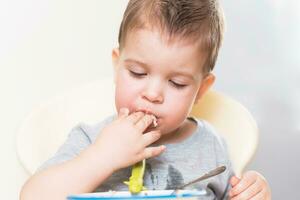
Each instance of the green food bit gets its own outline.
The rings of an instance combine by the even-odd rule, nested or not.
[[[129,186],[129,191],[132,193],[137,193],[141,192],[141,191],[146,189],[143,185],[143,178],[145,170],[146,161],[145,159],[133,165],[132,169],[132,173],[130,179],[129,177],[129,181],[125,181],[124,183]]]

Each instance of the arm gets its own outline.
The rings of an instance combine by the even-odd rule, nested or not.
[[[65,162],[61,164],[53,166],[39,172],[31,177],[24,185],[20,194],[20,200],[50,199],[59,199],[63,200],[70,194],[90,192],[92,191],[113,173],[113,172],[107,163],[103,162],[95,161],[95,155],[94,146],[91,146],[84,151],[77,157],[71,160]],[[99,157],[105,157],[98,154]]]
[[[115,171],[134,164],[146,158],[156,156],[163,152],[164,147],[146,147],[159,139],[160,135],[159,131],[152,131],[143,134],[147,127],[152,123],[153,119],[150,115],[146,115],[142,113],[134,113],[130,115],[121,113],[119,117],[110,124],[105,127],[101,132],[94,143],[85,148],[79,155],[62,163],[45,169],[37,173],[28,180],[23,187],[20,195],[21,200],[48,199],[64,199],[70,194],[76,194],[80,193],[91,192]],[[79,149],[74,143],[68,143],[67,149]]]

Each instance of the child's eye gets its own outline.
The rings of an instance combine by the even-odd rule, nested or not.
[[[182,89],[188,85],[185,84],[180,84],[175,82],[171,80],[170,79],[171,84],[176,88],[178,89]]]
[[[130,74],[135,77],[139,77],[139,78],[147,75],[147,73],[141,73],[129,70]]]

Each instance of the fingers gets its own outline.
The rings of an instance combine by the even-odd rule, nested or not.
[[[136,112],[129,114],[129,112],[130,112],[128,108],[122,108],[119,110],[118,117],[119,118],[123,118],[123,119],[125,118],[130,122],[133,124],[137,123],[145,114],[142,112]]]
[[[150,115],[146,115],[148,114],[145,115],[141,118],[140,119],[135,125],[135,126],[138,130],[142,132],[145,131],[148,126],[151,125],[154,119],[154,117]]]
[[[245,190],[244,191],[233,198],[231,200],[247,199],[250,199],[256,195],[262,190],[257,182],[255,182],[251,185]]]
[[[271,197],[267,195],[267,191],[263,189],[262,191],[258,193],[254,196],[250,199],[252,200],[270,200],[271,198]]]
[[[232,197],[241,193],[244,191],[251,185],[256,181],[256,176],[251,172],[247,173],[246,172],[238,184],[232,188],[230,192],[230,196]]]
[[[147,147],[140,155],[140,159],[143,160],[141,159],[146,159],[157,156],[164,152],[164,150],[167,148],[163,145],[156,147]]]
[[[262,200],[266,198],[264,197],[263,193],[259,193],[257,194],[252,198],[250,199],[253,200]]]
[[[119,118],[126,118],[124,117],[128,116],[129,112],[129,109],[127,108],[122,108],[119,110],[118,117]]]
[[[156,141],[161,137],[161,135],[160,131],[150,131],[150,132],[143,134],[143,146],[146,147],[150,145]]]
[[[127,117],[127,119],[130,123],[135,124],[139,122],[145,115],[143,112],[135,112],[131,114]]]
[[[232,176],[230,180],[230,183],[232,187],[235,187],[240,181],[240,179],[236,176]]]
[[[139,112],[134,112],[130,114],[128,113],[130,112],[128,108],[121,108],[119,111],[118,115],[118,119],[125,119],[132,124],[138,129],[138,131],[142,132],[153,123],[156,118],[152,115],[147,114],[143,112],[137,111]]]

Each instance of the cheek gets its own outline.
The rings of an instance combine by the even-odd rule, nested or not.
[[[133,106],[138,94],[136,86],[135,85],[137,84],[132,84],[132,83],[128,78],[124,77],[120,77],[120,78],[116,80],[115,99],[115,106],[118,112],[121,109],[119,108],[125,107],[132,111]]]
[[[171,119],[175,122],[173,123],[179,123],[179,124],[186,119],[186,118],[189,114],[193,105],[193,104],[195,97],[194,92],[187,92],[187,93],[183,95],[182,93],[177,95],[171,93],[169,97],[167,98],[169,99],[168,102],[166,102],[168,106],[168,112],[171,117],[169,118]]]
[[[130,99],[129,95],[126,94],[126,91],[124,87],[126,86],[118,84],[117,83],[115,94],[115,104],[117,111],[121,110],[119,109],[123,107],[129,108],[130,111],[129,105],[130,107],[129,101],[130,103]]]

